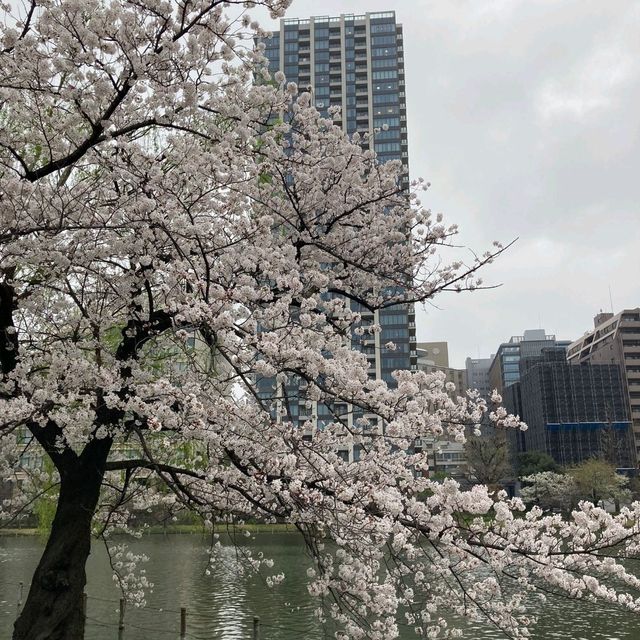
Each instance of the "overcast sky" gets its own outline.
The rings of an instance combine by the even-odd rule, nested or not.
[[[460,242],[482,253],[495,238],[505,243],[518,237],[516,245],[484,273],[485,282],[503,285],[496,290],[442,296],[418,313],[418,340],[448,341],[451,366],[464,366],[465,356],[488,356],[502,342],[528,328],[543,328],[563,339],[576,339],[592,326],[592,316],[601,309],[610,310],[609,286],[614,310],[640,306],[640,0],[294,0],[288,17],[394,10],[404,29],[410,170],[412,178],[422,176],[433,185],[422,201],[461,227]]]

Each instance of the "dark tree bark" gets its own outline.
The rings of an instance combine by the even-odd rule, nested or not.
[[[14,625],[13,640],[82,640],[84,633],[83,594],[86,583],[86,563],[91,549],[91,524],[98,502],[112,441],[111,437],[90,440],[79,456],[66,442],[64,432],[52,419],[43,426],[36,422],[26,424],[33,436],[56,466],[60,476],[60,489],[56,512],[46,546],[34,575],[24,607]],[[120,374],[124,382],[131,376],[131,370],[127,360],[137,358],[138,351],[150,337],[157,335],[171,326],[172,317],[164,311],[150,312],[148,320],[132,319],[122,331],[122,339],[115,356],[122,364]],[[0,281],[0,373],[4,377],[13,371],[19,359],[17,338],[14,330],[13,315],[15,308],[15,296],[12,286]],[[95,434],[100,426],[113,426],[121,423],[124,416],[123,411],[109,408],[102,401],[102,391],[97,388]],[[127,392],[124,386],[119,393],[124,398]]]
[[[98,501],[107,458],[111,443],[109,439],[91,441],[80,456],[71,461],[67,460],[60,465],[60,490],[57,508],[49,538],[41,559],[34,575],[26,602],[14,626],[13,640],[81,640],[84,636],[83,592],[86,582],[85,564],[90,553],[91,539],[91,522]]]
[[[2,374],[7,374],[13,371],[16,365],[18,349],[18,341],[13,319],[13,312],[15,309],[15,296],[13,287],[5,282],[0,282],[0,370]]]

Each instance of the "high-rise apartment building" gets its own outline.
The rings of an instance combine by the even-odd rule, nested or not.
[[[263,41],[270,72],[283,71],[288,82],[295,82],[301,92],[310,90],[315,107],[326,117],[329,107],[340,106],[340,118],[336,121],[348,136],[356,133],[369,135],[361,144],[372,145],[380,163],[399,159],[403,166],[401,186],[408,189],[408,151],[402,26],[396,22],[395,11],[358,15],[346,14],[335,17],[322,16],[305,19],[286,18],[281,20],[280,28]],[[396,386],[391,372],[401,369],[417,369],[417,356],[415,340],[415,312],[412,304],[399,304],[372,314],[363,308],[356,309],[363,315],[363,324],[379,323],[382,331],[363,336],[360,342],[351,345],[368,356],[370,377],[384,380],[391,386]],[[310,420],[320,427],[332,420],[337,407],[318,404],[309,409],[309,403],[287,401],[291,412],[287,419],[300,424]],[[273,394],[272,385],[265,381],[263,397]],[[294,383],[287,393],[290,400],[298,395]],[[337,409],[347,411],[349,422],[356,417],[346,406]],[[387,348],[388,343],[393,343],[394,348]]]
[[[396,23],[395,11],[360,15],[344,14],[337,17],[313,17],[309,19],[281,19],[280,30],[272,33],[270,38],[264,41],[270,72],[283,71],[288,81],[295,82],[301,91],[311,91],[316,108],[326,116],[330,106],[341,107],[341,125],[346,133],[369,134],[380,162],[401,159],[405,169],[403,183],[408,187],[408,160],[406,106],[402,26]]]
[[[633,309],[626,309],[615,315],[611,313],[600,313],[594,319],[594,329],[569,345],[567,357],[571,364],[591,363],[617,365],[620,369],[623,377],[634,437],[636,458],[640,460],[640,307]]]

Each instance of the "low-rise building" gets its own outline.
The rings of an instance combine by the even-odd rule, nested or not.
[[[464,445],[460,443],[450,441],[446,439],[423,438],[415,444],[416,450],[427,450],[430,477],[449,477],[459,480],[464,480],[468,475],[466,455]],[[428,373],[441,372],[445,373],[445,380],[454,384],[454,390],[449,392],[450,397],[454,398],[465,395],[467,388],[467,370],[449,367],[448,342],[422,342],[417,344],[417,368]]]
[[[437,479],[443,477],[448,477],[461,481],[468,479],[468,467],[464,444],[443,439],[429,438],[422,438],[415,443],[414,450],[417,452],[426,450],[429,467],[429,477]]]

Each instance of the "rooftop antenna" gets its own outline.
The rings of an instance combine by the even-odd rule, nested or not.
[[[611,311],[612,315],[614,312],[612,298],[611,288],[610,284],[608,287],[610,303]]]

